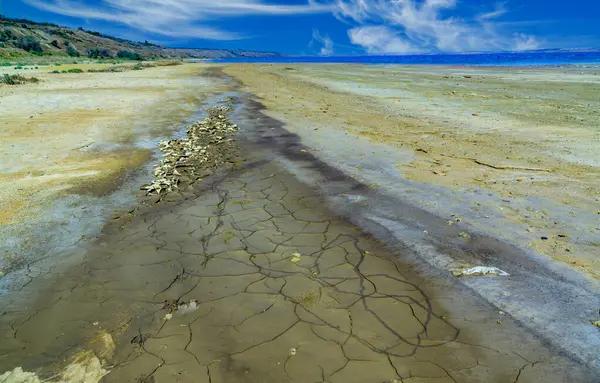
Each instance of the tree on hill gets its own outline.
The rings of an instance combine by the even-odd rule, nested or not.
[[[89,50],[88,49],[87,56],[91,58],[97,59],[98,58],[108,58],[112,57],[112,54],[106,49],[102,49],[94,48]]]
[[[0,32],[0,41],[9,41],[15,38],[15,36],[11,30],[7,28],[1,31]]]
[[[16,43],[15,45],[19,48],[20,48],[29,52],[41,53],[43,50],[41,46],[39,41],[31,36],[23,36],[19,38],[18,38]]]
[[[68,45],[67,48],[67,54],[72,57],[79,57],[80,55],[80,54],[72,45]]]
[[[120,58],[128,60],[142,60],[142,58],[138,53],[130,51],[124,50],[117,52],[117,57]]]

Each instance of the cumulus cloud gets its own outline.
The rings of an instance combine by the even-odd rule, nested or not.
[[[334,43],[328,35],[321,35],[318,29],[313,29],[311,45],[315,42],[321,45],[320,55],[324,56],[328,56],[334,54]]]
[[[245,37],[244,36],[212,26],[211,22],[222,18],[255,15],[266,15],[279,16],[331,12],[333,8],[331,4],[318,3],[313,0],[308,0],[304,5],[291,5],[267,3],[262,0],[100,0],[94,5],[78,0],[23,0],[29,4],[40,9],[63,15],[91,19],[95,19],[121,23],[139,30],[174,37],[193,37],[220,40],[232,40]]]
[[[394,53],[418,51],[427,52],[451,52],[534,49],[540,45],[535,37],[522,34],[504,34],[494,21],[508,12],[503,4],[498,4],[496,8],[485,13],[472,15],[468,18],[455,16],[459,5],[456,0],[336,0],[334,13],[338,19],[359,24],[348,31],[351,42],[365,47],[369,52]]]

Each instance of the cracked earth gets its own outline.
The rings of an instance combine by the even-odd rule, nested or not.
[[[8,369],[20,364],[48,375],[77,349],[86,344],[102,357],[108,372],[103,381],[112,382],[512,382],[563,381],[560,375],[571,362],[555,355],[508,318],[497,321],[483,302],[465,302],[448,291],[452,286],[442,278],[425,277],[397,259],[391,250],[345,221],[328,213],[320,197],[271,163],[255,163],[210,185],[202,195],[175,206],[164,206],[137,217],[127,225],[110,229],[105,237],[89,249],[85,262],[58,279],[38,279],[31,283],[49,287],[33,306],[8,311],[2,316],[1,366]],[[98,344],[104,333],[114,340],[115,345]],[[455,309],[472,311],[457,314]]]
[[[244,167],[205,180],[184,200],[139,210],[107,225],[101,238],[80,249],[85,260],[60,273],[52,270],[37,274],[32,271],[22,285],[0,298],[0,373],[20,366],[44,379],[56,379],[68,364],[91,355],[101,363],[104,372],[94,378],[88,363],[86,382],[190,382],[199,383],[266,382],[376,383],[387,382],[592,382],[585,369],[539,339],[518,323],[463,287],[454,277],[437,272],[427,272],[408,261],[402,251],[387,246],[328,209],[326,198],[285,170],[279,163],[248,149]]]

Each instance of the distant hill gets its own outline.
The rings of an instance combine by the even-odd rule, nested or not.
[[[182,59],[186,58],[207,59],[246,57],[280,57],[280,53],[237,50],[190,48],[181,49],[164,47],[147,42],[136,42],[91,31],[80,28],[76,30],[49,23],[40,23],[28,20],[7,18],[0,15],[0,58],[8,59],[34,55],[45,56],[65,56],[99,58],[118,57],[126,59]]]

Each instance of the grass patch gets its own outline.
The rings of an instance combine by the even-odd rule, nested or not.
[[[89,73],[109,73],[122,72],[124,71],[124,67],[113,67],[109,68],[91,69],[88,70]]]
[[[88,70],[88,72],[93,73],[112,73],[128,71],[133,70],[142,70],[146,68],[152,67],[156,67],[157,65],[153,63],[139,63],[134,65],[118,65],[110,67],[105,68],[93,69]]]
[[[165,67],[166,66],[178,66],[183,64],[182,62],[170,61],[162,62],[158,61],[160,62],[153,63],[157,66]]]
[[[54,70],[49,73],[51,73],[55,74],[68,73],[83,73],[85,72],[81,69],[77,68],[73,68],[71,69],[59,71],[60,70]]]
[[[0,77],[0,83],[8,85],[17,85],[25,83],[35,83],[39,82],[39,78],[32,77],[28,78],[20,75],[14,75],[4,74],[4,75]]]

